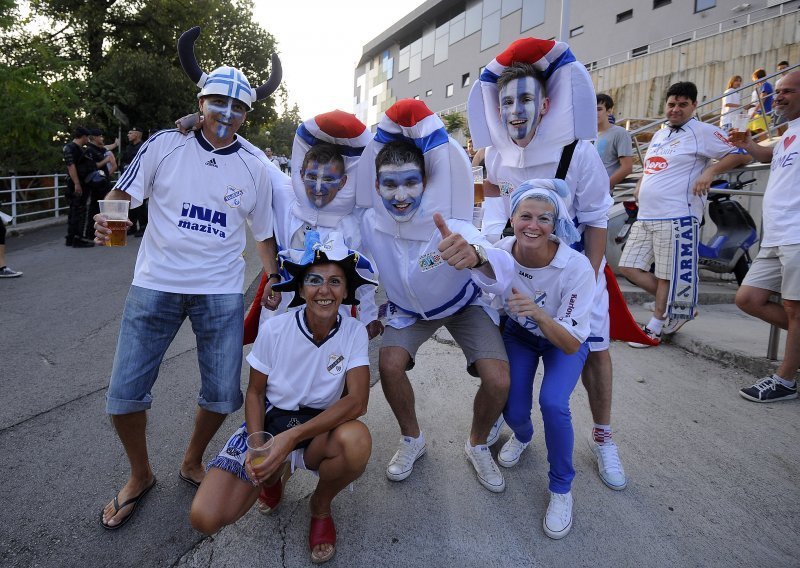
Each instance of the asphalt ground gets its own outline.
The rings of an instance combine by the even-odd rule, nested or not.
[[[612,344],[615,371],[614,433],[630,482],[626,491],[615,492],[602,485],[586,442],[591,423],[585,392],[579,384],[571,398],[575,433],[574,528],[564,540],[552,541],[542,533],[541,520],[547,505],[547,463],[538,408],[532,413],[537,434],[517,467],[506,471],[506,493],[491,494],[479,485],[463,454],[477,381],[465,374],[463,357],[443,333],[423,346],[411,378],[416,390],[418,412],[430,446],[408,481],[393,483],[383,473],[400,434],[378,384],[373,388],[366,422],[373,436],[373,454],[364,476],[333,502],[339,537],[334,566],[799,566],[793,528],[800,519],[797,401],[760,406],[740,399],[736,389],[752,382],[752,373],[692,354],[673,344],[643,351]],[[187,323],[179,332],[163,363],[148,426],[151,457],[158,482],[127,526],[109,533],[99,525],[100,511],[127,479],[127,460],[104,411],[104,399],[123,304],[138,246],[134,238],[126,249],[71,249],[64,246],[60,225],[8,239],[8,264],[26,274],[22,278],[0,281],[1,358],[0,465],[5,473],[0,490],[0,565],[9,566],[308,566],[308,500],[315,478],[303,471],[290,480],[281,508],[266,518],[254,511],[210,538],[191,529],[187,516],[194,490],[176,476],[191,428],[199,382],[194,341]],[[241,411],[230,417],[210,445],[206,457],[216,452],[243,418]],[[256,276],[257,259],[251,247],[246,251],[249,283]],[[716,338],[722,342],[728,329],[719,329]]]

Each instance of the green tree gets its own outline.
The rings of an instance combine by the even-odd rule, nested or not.
[[[446,131],[451,135],[466,128],[466,121],[463,114],[454,112],[455,113],[450,113],[440,116],[445,126]]]

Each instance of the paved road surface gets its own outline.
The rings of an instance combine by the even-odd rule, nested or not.
[[[379,386],[374,387],[366,421],[374,437],[373,455],[365,475],[333,504],[340,542],[332,566],[504,566],[799,566],[793,530],[800,521],[798,407],[795,401],[766,406],[745,403],[733,387],[747,382],[749,376],[667,346],[641,351],[614,344],[616,437],[631,482],[627,490],[615,493],[601,484],[585,440],[591,425],[585,393],[579,385],[572,400],[576,436],[575,525],[565,540],[553,542],[542,534],[541,519],[546,507],[547,464],[539,415],[535,410],[536,439],[517,467],[506,471],[507,491],[494,495],[479,486],[462,453],[476,381],[465,374],[463,356],[442,337],[423,346],[411,378],[417,390],[418,413],[431,445],[410,479],[401,483],[388,482],[382,471],[393,451],[398,431]],[[176,476],[190,430],[199,381],[193,339],[186,325],[167,354],[155,392],[149,427],[150,447],[158,484],[129,524],[115,533],[100,528],[99,511],[126,479],[127,461],[104,412],[104,398],[124,297],[129,284],[138,241],[123,250],[64,248],[61,226],[8,240],[8,264],[26,273],[21,279],[0,281],[1,353],[0,462],[4,476],[0,489],[0,566],[307,566],[307,505],[314,479],[303,471],[290,481],[282,507],[269,518],[253,512],[209,539],[191,529],[187,516],[194,490]],[[230,418],[210,447],[214,452],[243,417],[241,412]],[[249,280],[255,275],[257,260],[248,248]]]

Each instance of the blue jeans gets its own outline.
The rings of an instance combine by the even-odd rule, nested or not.
[[[171,293],[131,286],[125,305],[107,398],[106,412],[113,415],[133,413],[150,408],[152,401],[151,389],[156,380],[163,357],[185,318],[189,316],[196,339],[198,359],[201,377],[201,389],[198,396],[198,405],[209,411],[221,414],[229,414],[241,407],[243,400],[240,384],[242,354],[244,304],[242,294],[223,294],[195,295]]]
[[[568,355],[544,338],[532,334],[510,318],[506,323],[503,335],[510,366],[510,392],[502,415],[520,442],[530,442],[533,436],[533,427],[531,416],[534,377],[541,357],[544,367],[544,374],[540,391],[539,400],[543,420],[549,465],[549,490],[555,493],[568,493],[575,474],[572,462],[574,439],[569,400],[579,378],[588,354],[588,343],[583,343],[577,353]]]

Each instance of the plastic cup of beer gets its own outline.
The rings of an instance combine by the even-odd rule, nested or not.
[[[746,136],[748,131],[748,117],[738,113],[732,117],[731,125],[730,138],[732,142],[742,143],[746,140]]]
[[[479,206],[484,202],[483,185],[484,177],[483,170],[483,166],[476,166],[472,168],[474,187],[474,202],[475,206]]]
[[[110,238],[106,243],[106,246],[126,246],[127,242],[127,230],[128,212],[130,203],[126,200],[98,200],[101,215],[106,218],[108,227],[112,232]]]
[[[253,466],[258,465],[265,461],[271,450],[274,440],[273,435],[265,431],[258,431],[247,436],[247,449],[250,456],[250,460]]]

